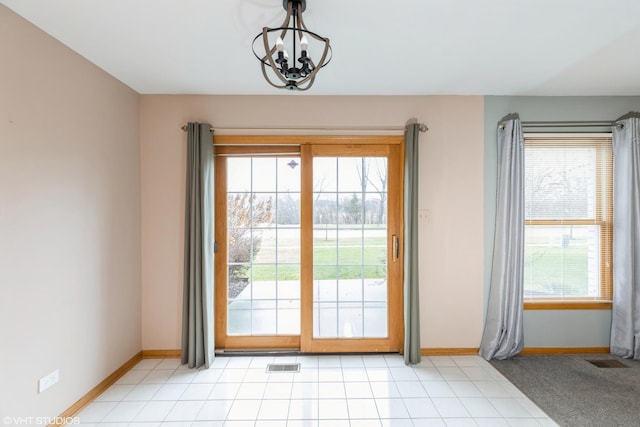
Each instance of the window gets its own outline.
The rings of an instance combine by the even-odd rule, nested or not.
[[[610,134],[567,135],[529,134],[525,136],[525,212],[524,291],[526,308],[537,308],[526,303],[556,302],[569,309],[569,303],[592,302],[609,302],[612,296],[612,274],[613,160]]]

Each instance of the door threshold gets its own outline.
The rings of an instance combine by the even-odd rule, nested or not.
[[[215,355],[218,356],[228,357],[237,356],[296,356],[304,354],[297,349],[219,349],[215,351]]]
[[[316,353],[310,352],[305,352],[295,349],[220,349],[215,351],[216,357],[252,356],[260,357],[269,356],[371,356],[398,355],[403,353],[397,352],[320,352]]]

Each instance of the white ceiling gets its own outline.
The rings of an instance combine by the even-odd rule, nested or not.
[[[307,0],[307,9],[303,15],[307,28],[331,39],[333,59],[318,75],[308,94],[391,95],[473,94],[480,95],[640,95],[640,0]],[[281,0],[0,0],[5,5],[140,93],[147,94],[270,94],[291,93],[272,88],[263,79],[258,62],[251,52],[251,42],[263,26],[278,26],[285,17]]]

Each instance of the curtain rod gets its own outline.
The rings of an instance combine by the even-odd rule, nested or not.
[[[600,120],[598,121],[522,121],[522,127],[527,127],[531,128],[536,127],[598,127],[612,126],[616,124],[615,121]]]
[[[405,131],[407,126],[397,127],[378,127],[374,126],[364,127],[352,127],[346,126],[344,127],[244,127],[240,128],[236,127],[212,127],[212,131],[254,131],[259,130],[272,131],[276,130],[289,131],[295,130],[306,131],[383,131]],[[420,123],[419,128],[420,132],[424,132],[428,131],[428,127],[424,123]],[[180,128],[184,131],[187,131],[188,127],[185,125]]]
[[[576,128],[599,127],[606,127],[617,126],[620,128],[624,128],[624,123],[617,124],[616,121],[598,120],[600,121],[522,121],[520,125],[524,128]],[[498,128],[502,130],[505,126],[504,123],[499,123]]]

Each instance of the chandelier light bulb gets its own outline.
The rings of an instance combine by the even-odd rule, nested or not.
[[[276,41],[276,48],[278,52],[280,52],[284,51],[284,43],[282,38],[280,37],[278,37]]]
[[[301,35],[303,36],[300,39],[300,46],[301,50],[306,51],[308,48],[308,40],[306,36],[305,35]]]

